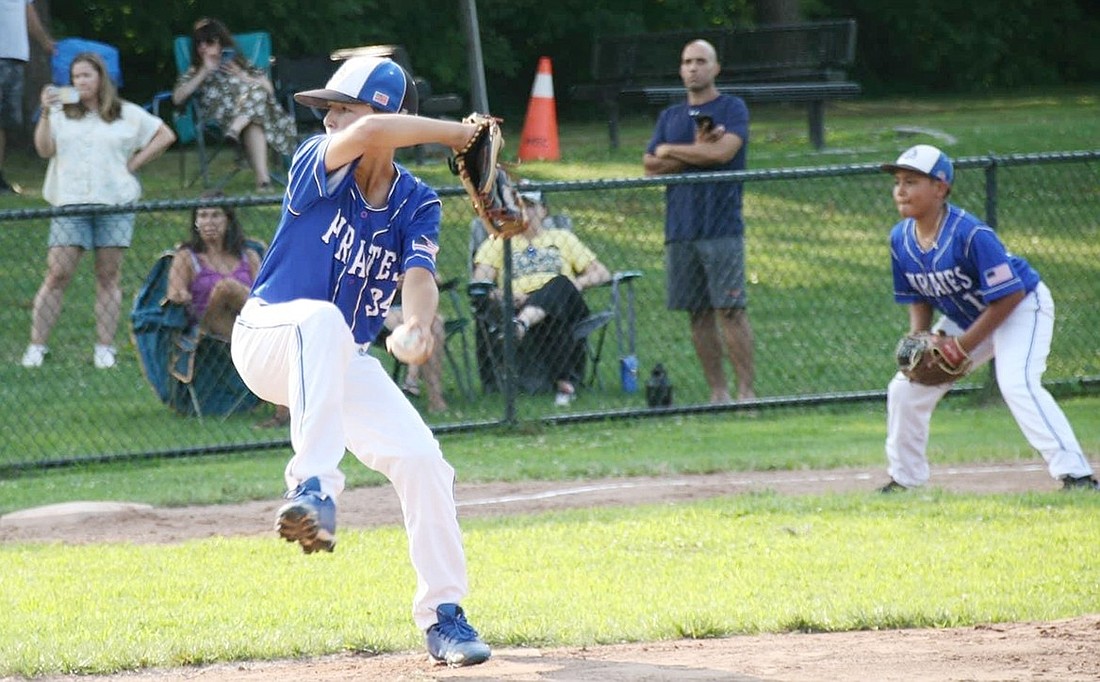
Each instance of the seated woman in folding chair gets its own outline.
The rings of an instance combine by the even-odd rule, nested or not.
[[[583,341],[579,342],[572,337],[575,326],[590,313],[581,293],[584,289],[609,282],[610,273],[593,252],[569,229],[542,229],[549,212],[541,192],[521,192],[525,205],[526,231],[512,238],[512,264],[515,338],[530,352],[524,354],[532,361],[543,363],[554,382],[557,404],[564,406],[573,400],[585,360]],[[503,267],[503,240],[491,239],[483,242],[474,255],[473,280],[494,281],[498,286],[490,295],[497,301],[501,296],[498,279]]]
[[[229,142],[242,144],[256,177],[256,189],[263,192],[271,188],[271,180],[268,165],[268,146],[287,158],[293,154],[298,142],[294,117],[278,104],[272,82],[258,65],[249,64],[240,53],[232,35],[224,24],[213,18],[203,18],[196,22],[192,34],[192,66],[177,81],[172,93],[172,102],[178,106],[197,94],[199,105],[205,117],[215,120]]]
[[[248,245],[233,208],[229,206],[199,206],[192,209],[190,239],[178,247],[169,272],[167,300],[186,306],[189,324],[198,326],[202,333],[229,341],[234,322],[248,296],[260,264],[260,252]],[[279,426],[289,422],[289,410],[277,405],[275,416],[263,426]],[[203,193],[202,198],[215,199],[224,196],[220,191]]]

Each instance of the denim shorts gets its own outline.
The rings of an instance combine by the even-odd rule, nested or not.
[[[129,247],[132,239],[135,217],[135,213],[114,213],[106,214],[58,216],[51,220],[48,247],[65,246],[77,246],[87,250],[104,247]]]

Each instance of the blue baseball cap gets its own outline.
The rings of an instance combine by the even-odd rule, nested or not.
[[[379,111],[390,113],[401,113],[416,114],[418,110],[418,94],[412,78],[392,59],[367,56],[349,58],[340,66],[327,83],[325,88],[300,92],[294,95],[295,100],[306,107],[327,108],[331,102],[357,103],[366,104]]]
[[[902,153],[893,164],[882,164],[879,168],[888,173],[893,173],[899,170],[909,170],[924,174],[949,185],[953,184],[953,165],[949,157],[939,149],[933,146],[921,144],[913,146]]]

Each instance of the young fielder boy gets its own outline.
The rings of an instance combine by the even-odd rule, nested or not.
[[[995,357],[996,380],[1004,399],[1029,443],[1045,457],[1051,477],[1062,481],[1064,489],[1100,489],[1067,418],[1041,382],[1053,336],[1054,306],[1050,291],[1026,260],[1007,251],[995,232],[976,217],[947,202],[953,182],[953,163],[938,148],[919,144],[902,153],[894,163],[881,166],[895,177],[893,197],[902,220],[893,227],[890,237],[895,301],[908,305],[910,335],[925,338],[933,364],[946,372],[935,378],[922,377],[903,366],[888,386],[886,451],[890,481],[881,490],[889,493],[923,485],[930,478],[926,449],[932,411],[958,378]],[[914,358],[913,367],[929,364],[920,358]],[[933,310],[942,315],[933,327]]]
[[[394,334],[407,340],[396,353],[405,361],[422,364],[432,352],[431,324],[439,302],[434,269],[442,205],[434,191],[393,161],[396,148],[431,142],[460,149],[475,132],[476,125],[416,117],[417,99],[413,81],[391,60],[357,56],[343,63],[324,88],[296,94],[299,103],[328,110],[324,117],[325,133],[304,141],[293,157],[279,225],[232,335],[232,357],[248,387],[265,400],[289,407],[293,455],[285,469],[288,502],[277,512],[276,529],[288,542],[298,542],[306,553],[334,550],[336,503],[346,481],[338,466],[346,449],[392,482],[401,502],[417,586],[413,602],[413,620],[424,633],[430,657],[454,665],[473,665],[489,659],[490,649],[467,622],[459,603],[467,591],[466,565],[454,496],[454,473],[428,427],[368,348],[379,332],[402,274],[404,322]]]

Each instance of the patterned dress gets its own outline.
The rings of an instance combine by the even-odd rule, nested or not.
[[[218,69],[207,77],[196,92],[197,102],[204,116],[217,122],[223,130],[228,129],[233,119],[242,114],[263,128],[268,145],[282,155],[292,155],[297,146],[297,133],[294,118],[282,108],[271,93],[258,83],[246,82]],[[193,66],[178,78],[177,86],[193,78],[198,70]],[[248,67],[249,76],[257,78],[266,76],[262,71],[253,67]]]

